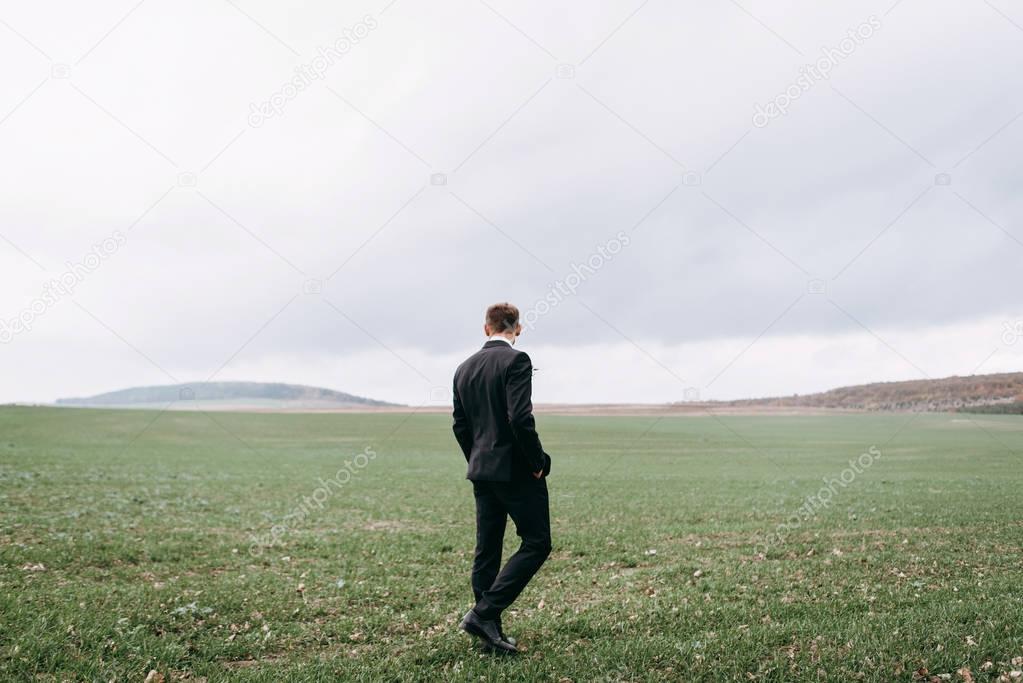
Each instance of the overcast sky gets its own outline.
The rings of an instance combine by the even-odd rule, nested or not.
[[[479,0],[272,3],[260,1],[126,0],[88,3],[4,3],[0,11],[0,401],[45,401],[139,385],[219,379],[307,383],[408,404],[443,403],[454,367],[481,343],[483,309],[497,300],[517,303],[533,322],[519,343],[534,359],[536,402],[659,401],[805,393],[850,383],[1019,370],[1023,359],[1023,305],[1019,296],[1023,243],[1023,87],[1023,9],[1007,0],[895,0],[811,4],[761,0],[673,3],[662,0],[552,3]]]

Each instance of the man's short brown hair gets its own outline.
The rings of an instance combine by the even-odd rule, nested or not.
[[[489,327],[492,333],[496,334],[514,331],[519,322],[519,308],[509,303],[505,302],[492,305],[487,309],[485,322]]]

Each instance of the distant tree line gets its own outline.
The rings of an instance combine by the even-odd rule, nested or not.
[[[961,408],[956,412],[965,413],[994,414],[1004,414],[1023,415],[1023,401],[1017,401],[1010,403],[993,404],[970,406]]]
[[[1023,372],[877,383],[838,388],[815,394],[721,402],[723,406],[737,406],[803,407],[876,411],[959,412],[970,412],[996,414],[1023,414]]]

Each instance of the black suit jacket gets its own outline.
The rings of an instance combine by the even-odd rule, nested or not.
[[[532,364],[528,355],[501,341],[489,341],[476,353],[460,365],[456,371],[453,384],[453,432],[468,463],[467,479],[478,481],[511,481],[533,478],[531,473],[543,470],[546,476],[550,470],[550,458],[544,451],[535,427],[531,401]]]

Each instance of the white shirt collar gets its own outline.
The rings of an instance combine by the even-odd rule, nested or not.
[[[501,341],[508,344],[510,346],[514,345],[503,335],[493,335],[488,338],[488,342],[491,341]]]

